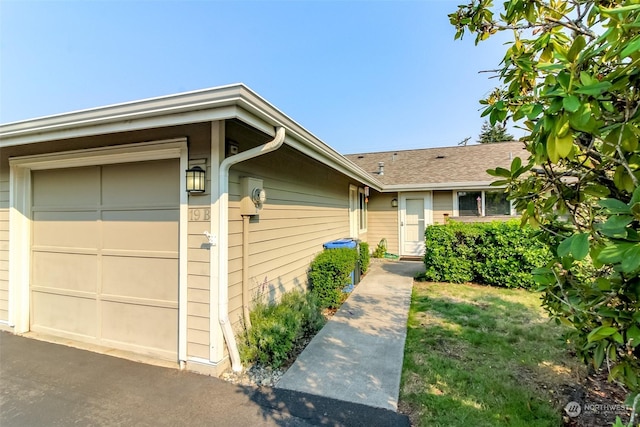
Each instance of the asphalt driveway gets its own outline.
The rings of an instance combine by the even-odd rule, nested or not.
[[[118,425],[129,426],[298,426],[321,425],[344,426],[396,426],[408,425],[406,417],[387,410],[286,390],[236,386],[211,377],[138,363],[122,359],[0,332],[0,423],[1,427],[20,426]]]

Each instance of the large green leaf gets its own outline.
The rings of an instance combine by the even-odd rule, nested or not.
[[[581,233],[573,236],[571,246],[571,252],[573,256],[576,260],[582,260],[588,255],[589,251],[589,240],[588,242],[589,234],[587,233]]]
[[[612,84],[608,81],[599,82],[594,84],[584,86],[575,90],[576,94],[577,93],[594,96],[599,96],[610,88]]]
[[[587,337],[588,342],[593,342],[601,340],[614,334],[619,331],[615,327],[607,326],[600,326],[589,333]]]
[[[623,258],[627,250],[628,250],[635,244],[624,242],[615,242],[604,247],[597,257],[598,261],[599,261],[605,264],[615,264],[620,262]]]
[[[567,54],[567,59],[572,62],[574,62],[578,55],[586,45],[586,41],[584,37],[585,36],[579,35],[580,36],[576,37],[572,45]]]
[[[580,101],[578,97],[574,95],[569,95],[563,99],[563,108],[567,111],[573,113],[577,111],[578,111],[581,106],[581,105]]]
[[[556,137],[556,141],[555,145],[557,153],[560,158],[566,158],[570,153],[573,146],[574,138],[573,140],[573,135],[570,133],[564,136],[560,137]]]
[[[628,43],[626,47],[624,48],[620,54],[620,58],[624,58],[633,54],[639,51],[640,51],[640,35],[638,35]]]
[[[610,213],[619,213],[626,214],[630,213],[630,209],[627,204],[617,199],[607,198],[609,199],[603,199],[598,201],[598,204]]]
[[[556,138],[554,134],[550,134],[547,138],[546,145],[546,149],[549,159],[552,163],[556,163],[559,161],[560,157],[557,150],[556,142]]]
[[[632,340],[631,342],[631,346],[635,348],[636,347],[640,344],[640,329],[637,325],[633,325],[626,331],[627,341]]]
[[[616,215],[611,217],[600,227],[604,230],[616,230],[623,229],[633,221],[633,217],[629,215]]]
[[[626,273],[630,273],[636,271],[640,266],[640,242],[629,249],[624,253],[624,258],[622,259],[621,266],[622,271]]]

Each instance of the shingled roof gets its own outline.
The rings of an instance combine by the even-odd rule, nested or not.
[[[345,156],[381,182],[386,185],[418,185],[423,184],[427,187],[431,184],[483,182],[496,180],[485,171],[497,167],[509,168],[513,158],[520,157],[524,160],[527,156],[523,142],[500,142],[502,143],[479,144],[475,145],[380,152],[349,154]],[[384,174],[379,176],[379,162],[384,162]]]

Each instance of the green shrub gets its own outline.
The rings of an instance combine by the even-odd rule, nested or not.
[[[496,222],[484,225],[482,233],[478,236],[475,266],[477,280],[481,283],[495,286],[531,288],[534,284],[532,270],[545,265],[551,257],[547,247],[535,238],[533,229],[529,227],[522,229],[516,221]]]
[[[317,297],[320,307],[338,308],[344,299],[343,287],[350,283],[350,274],[355,268],[359,255],[355,249],[347,248],[338,248],[323,251],[316,256],[310,267],[309,277],[311,286],[311,292]]]
[[[279,303],[275,304],[257,303],[250,312],[251,328],[240,337],[238,345],[241,358],[244,363],[259,363],[277,368],[287,361],[291,356],[292,351],[306,338],[314,335],[324,324],[324,318],[321,313],[315,296],[310,293],[305,294],[298,291],[293,291],[283,295]]]
[[[359,245],[359,264],[361,269],[361,273],[364,274],[367,272],[370,264],[370,260],[369,245],[365,242],[361,242]]]
[[[376,258],[384,258],[385,255],[387,250],[387,243],[385,238],[381,239],[373,253],[373,257]]]
[[[428,280],[460,283],[472,281],[474,277],[472,257],[474,236],[472,227],[466,224],[449,221],[446,225],[430,226],[425,230],[426,248],[424,259],[426,270],[424,277]]]
[[[450,220],[447,224],[430,226],[425,230],[426,248],[424,260],[426,269],[423,277],[428,280],[461,283],[471,281],[494,286],[532,288],[534,284],[531,272],[534,268],[542,267],[550,258],[548,250],[535,236],[534,230],[529,227],[521,228],[517,221],[484,223],[460,223]]]

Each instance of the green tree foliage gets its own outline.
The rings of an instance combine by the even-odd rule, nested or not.
[[[515,158],[510,169],[498,168],[490,172],[499,178],[495,185],[506,186],[524,222],[539,227],[554,256],[553,262],[536,272],[537,280],[545,289],[544,305],[554,317],[575,327],[574,339],[582,356],[597,367],[607,366],[612,380],[619,381],[632,391],[640,390],[640,128],[640,3],[636,0],[590,0],[506,1],[503,8],[496,10],[490,0],[477,0],[462,6],[449,16],[459,39],[467,32],[475,35],[476,44],[504,30],[514,36],[496,73],[502,85],[483,101],[484,113],[492,124],[510,119],[523,125],[527,132],[524,143],[529,153],[528,159]]]
[[[487,121],[485,121],[482,126],[478,141],[480,143],[491,143],[509,141],[514,141],[514,137],[506,131],[506,127],[504,124],[500,123],[491,124]]]

